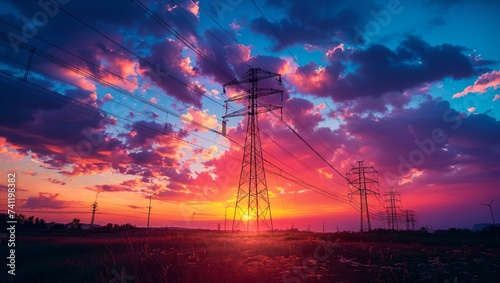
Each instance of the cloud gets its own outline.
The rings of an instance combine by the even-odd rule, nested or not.
[[[52,93],[46,90],[26,84],[17,84],[13,81],[3,81],[5,98],[5,102],[0,107],[1,115],[9,115],[8,119],[1,119],[0,126],[2,135],[9,144],[14,145],[19,152],[26,153],[30,150],[41,161],[52,168],[60,169],[67,165],[79,161],[77,166],[86,167],[89,160],[93,159],[110,160],[109,152],[115,152],[115,157],[119,155],[121,143],[115,138],[104,132],[111,120],[98,109],[80,104],[79,101],[86,101],[93,98],[92,92],[73,90],[67,90],[64,96]]]
[[[206,132],[209,130],[205,128],[213,129],[217,127],[218,123],[216,115],[208,115],[209,110],[207,109],[200,111],[194,109],[191,107],[187,109],[187,113],[181,116],[192,122],[182,121],[185,125],[183,130],[189,131],[193,131],[198,132],[196,131]]]
[[[473,85],[467,87],[462,91],[454,94],[452,98],[457,98],[465,96],[470,93],[486,93],[490,89],[497,89],[500,85],[500,71],[494,71],[480,75],[478,79],[475,81]]]
[[[128,205],[129,208],[136,209],[143,209],[146,208],[142,206]]]
[[[422,173],[410,186],[417,186],[434,182],[438,184],[455,184],[458,179],[481,180],[495,180],[500,172],[500,166],[493,161],[499,157],[500,131],[500,122],[485,114],[479,114],[466,116],[451,108],[449,103],[445,101],[427,100],[415,108],[398,110],[380,118],[369,115],[365,117],[357,115],[346,118],[346,123],[340,130],[354,137],[362,155],[373,163],[382,175],[386,172],[390,172],[398,176],[399,180],[410,177],[414,169]],[[435,179],[428,176],[442,176]]]
[[[184,49],[183,44],[179,41],[168,39],[152,44],[149,48],[149,54],[145,59],[148,61],[139,61],[139,66],[141,75],[149,78],[152,84],[157,85],[169,95],[183,103],[201,108],[201,101],[202,95],[185,86],[190,84],[191,76],[197,76],[198,70],[189,65],[190,60],[181,55]],[[153,66],[147,63],[155,62]],[[185,71],[189,68],[189,72]]]
[[[60,209],[73,206],[73,205],[82,203],[79,201],[66,201],[57,199],[60,194],[54,194],[42,192],[39,192],[38,195],[28,197],[27,201],[20,207],[28,209]]]
[[[96,185],[92,187],[86,187],[87,189],[100,192],[129,192],[133,191],[131,187],[123,184],[122,182],[121,184],[115,185],[112,184]]]
[[[234,20],[229,24],[229,27],[237,33],[243,28],[238,22],[236,19],[232,19]]]
[[[349,55],[350,61],[346,61],[342,49],[338,48],[332,52],[327,66],[321,67],[314,63],[299,67],[290,80],[298,91],[318,96],[331,97],[338,102],[354,100],[364,97],[370,97],[378,99],[387,95],[389,99],[382,101],[387,102],[393,99],[397,100],[405,92],[445,78],[462,79],[471,77],[475,71],[467,56],[463,54],[464,47],[445,44],[437,46],[432,46],[416,36],[410,36],[402,41],[396,49],[392,50],[382,45],[374,45]],[[314,86],[309,82],[306,75],[312,80]],[[351,66],[348,70],[347,66]]]
[[[9,187],[7,185],[1,184],[0,185],[0,191],[3,191],[8,192]],[[17,184],[16,185],[16,191],[28,191],[28,190],[23,188]]]
[[[66,182],[63,180],[57,179],[50,177],[47,179],[50,183],[55,184],[62,185],[66,185]]]
[[[277,7],[284,12],[282,18],[271,22],[273,29],[270,28],[266,19],[262,17],[258,17],[249,23],[250,29],[258,34],[262,34],[269,38],[272,42],[271,50],[275,51],[279,51],[284,49],[281,39],[288,47],[297,44],[323,45],[328,45],[332,43],[348,42],[350,43],[354,42],[356,34],[354,27],[364,25],[370,17],[370,11],[378,7],[371,1],[359,1],[355,2],[337,1],[328,1],[315,0],[303,2],[287,1]],[[275,4],[268,0],[267,5],[273,6],[273,9],[277,9]],[[270,19],[270,15],[266,15]]]

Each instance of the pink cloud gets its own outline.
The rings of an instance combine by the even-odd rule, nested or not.
[[[66,185],[66,182],[64,180],[52,178],[53,177],[50,177],[47,179],[50,183],[62,185]]]
[[[183,121],[184,125],[185,123],[184,129],[188,131],[200,131],[205,132],[208,130],[198,125],[203,125],[203,126],[211,129],[216,127],[218,123],[216,115],[208,115],[208,109],[202,111],[198,111],[191,107],[189,107],[187,113],[181,116],[192,122]]]
[[[229,24],[230,28],[236,31],[237,33],[241,28],[242,30],[242,26],[238,23],[236,19],[232,19],[234,20]]]
[[[454,94],[452,98],[457,98],[462,97],[470,93],[486,93],[489,88],[497,89],[500,84],[500,71],[491,71],[493,72],[483,74],[475,81],[473,85],[467,87],[462,91]]]
[[[57,199],[60,194],[54,194],[43,192],[39,192],[38,195],[28,197],[28,198],[22,208],[38,209],[53,208],[59,209],[72,206],[72,205],[80,203],[79,201],[66,201]]]
[[[67,81],[72,84],[77,86],[78,87],[86,90],[94,92],[98,89],[97,88],[94,83],[90,79],[86,78],[86,77],[64,68],[60,68],[59,76],[61,76],[63,80]]]
[[[342,50],[340,51],[344,52],[344,44],[342,43],[336,46],[331,49],[330,49],[326,52],[326,56],[328,57],[332,57],[334,53],[338,50]]]
[[[171,6],[168,4],[167,5],[167,10],[170,12],[174,11],[173,10],[177,8],[177,5]]]
[[[199,17],[199,9],[198,2],[194,3],[196,2],[189,1],[188,5],[188,10],[194,15]]]
[[[310,64],[302,66],[296,69],[294,73],[289,76],[291,82],[299,92],[315,94],[319,91],[330,86],[335,83],[329,78],[325,68],[314,63],[310,63]]]
[[[126,90],[131,92],[138,88],[138,79],[137,62],[130,59],[125,58],[121,58],[113,54],[111,54],[102,60],[106,61],[105,66],[102,66],[113,73],[119,75],[117,76],[107,72],[101,72],[101,78],[110,83],[117,86],[121,87]]]

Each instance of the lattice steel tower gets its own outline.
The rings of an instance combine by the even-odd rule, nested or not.
[[[350,196],[360,194],[360,232],[364,232],[366,226],[369,232],[371,230],[371,226],[369,212],[368,199],[367,194],[378,194],[378,172],[372,167],[364,167],[364,161],[358,161],[358,167],[353,167],[346,175],[349,181],[348,185],[352,188],[356,189],[349,194]]]
[[[274,94],[280,94],[281,104],[283,100],[283,91],[278,89],[270,88],[262,88],[258,87],[258,82],[265,79],[274,78],[278,79],[279,84],[281,84],[281,75],[257,68],[250,68],[248,72],[228,83],[223,85],[223,90],[226,94],[226,87],[232,85],[240,85],[248,83],[248,89],[245,93],[238,94],[226,100],[226,114],[223,118],[223,134],[225,134],[226,128],[226,119],[230,117],[243,116],[248,116],[248,121],[243,154],[242,164],[234,213],[232,229],[233,232],[243,227],[247,231],[255,231],[259,232],[265,229],[273,231],[273,227],[270,204],[264,166],[258,121],[258,114],[268,112],[279,109],[281,110],[282,106],[268,104],[264,104],[258,101],[258,97],[268,96]],[[228,103],[239,100],[248,100],[248,106],[228,114]]]
[[[408,231],[412,231],[416,229],[416,219],[415,212],[411,210],[404,210],[403,213],[405,218],[406,226],[406,230]]]
[[[399,192],[395,192],[393,189],[393,186],[390,187],[390,192],[385,193],[384,195],[385,199],[384,202],[387,203],[386,208],[387,213],[388,229],[393,230],[397,230],[399,229],[398,224],[399,221],[398,212],[401,208],[401,198]]]

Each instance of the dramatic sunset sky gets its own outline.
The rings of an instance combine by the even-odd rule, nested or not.
[[[380,172],[379,196],[368,197],[373,228],[386,228],[384,195],[392,185],[401,197],[400,209],[415,211],[419,225],[437,229],[456,227],[471,228],[474,223],[491,223],[489,208],[480,204],[492,201],[495,215],[500,220],[500,29],[500,1],[445,0],[399,1],[278,1],[274,0],[160,1],[58,1],[60,8],[42,2],[3,0],[0,9],[0,97],[0,203],[3,212],[7,206],[7,172],[17,173],[17,203],[14,211],[66,224],[76,217],[89,224],[92,204],[98,191],[96,224],[123,223],[146,226],[149,197],[152,193],[151,225],[217,229],[217,223],[224,225],[224,212],[232,219],[242,158],[246,117],[229,118],[227,135],[234,143],[220,134],[225,100],[243,90],[235,87],[223,94],[222,85],[245,73],[251,66],[282,74],[284,92],[283,119],[333,167],[337,173],[272,113],[259,115],[270,200],[275,228],[295,227],[320,231],[323,222],[327,231],[359,229],[359,197],[350,198],[345,175],[360,159]],[[229,112],[245,107],[246,103],[230,103]],[[262,82],[262,87],[280,87],[273,79]]]

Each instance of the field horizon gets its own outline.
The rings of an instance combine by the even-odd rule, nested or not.
[[[362,233],[320,233],[292,231],[257,233],[199,230],[173,230],[159,231],[154,229],[148,233],[145,229],[114,231],[100,230],[90,231],[81,230],[21,232],[17,235],[16,266],[16,276],[7,277],[5,271],[1,276],[1,282],[233,282],[495,282],[499,274],[500,257],[499,243],[492,233],[468,234],[462,229],[451,229],[445,234],[379,230]]]

